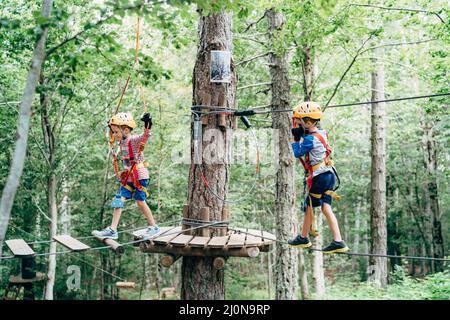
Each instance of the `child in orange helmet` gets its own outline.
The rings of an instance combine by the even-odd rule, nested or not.
[[[349,249],[341,237],[337,220],[332,210],[332,198],[340,199],[334,192],[335,180],[335,172],[332,161],[327,157],[331,151],[328,145],[328,138],[326,132],[317,127],[318,123],[322,117],[322,113],[320,105],[314,102],[304,102],[294,108],[293,121],[294,128],[292,130],[294,138],[292,145],[294,156],[300,159],[308,176],[306,181],[308,194],[305,203],[305,216],[302,229],[299,235],[294,239],[288,241],[289,245],[294,247],[307,248],[312,245],[308,237],[310,230],[315,233],[313,221],[313,207],[320,207],[328,222],[333,236],[333,241],[326,247],[321,250],[325,253],[345,252]],[[302,142],[299,141],[303,138]]]
[[[156,225],[151,210],[145,201],[148,196],[148,192],[147,188],[149,179],[149,172],[144,164],[143,149],[145,144],[150,135],[150,131],[152,124],[152,119],[149,113],[144,114],[141,120],[145,123],[144,135],[131,135],[132,130],[136,128],[136,123],[130,113],[118,113],[112,117],[108,124],[110,128],[112,137],[112,142],[117,141],[119,142],[121,158],[124,168],[124,170],[119,177],[116,157],[114,153],[114,159],[116,174],[121,181],[121,185],[116,196],[111,205],[114,208],[112,222],[110,226],[101,231],[94,230],[92,234],[101,239],[109,238],[112,239],[118,239],[118,234],[117,229],[124,205],[124,200],[132,198],[133,194],[137,204],[148,222],[148,226],[143,236],[143,240],[148,239],[160,232],[160,228]]]

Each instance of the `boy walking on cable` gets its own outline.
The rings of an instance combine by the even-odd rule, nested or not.
[[[322,117],[322,113],[320,105],[314,102],[304,102],[294,108],[293,121],[294,127],[292,131],[294,138],[292,145],[293,152],[295,157],[300,159],[308,176],[306,181],[308,194],[305,200],[305,215],[302,229],[299,235],[294,239],[288,241],[289,245],[293,247],[307,248],[312,245],[308,237],[311,228],[313,236],[316,232],[314,229],[314,218],[313,207],[320,207],[327,220],[333,235],[333,241],[326,247],[321,250],[325,253],[347,252],[349,249],[341,237],[337,220],[332,210],[332,197],[339,201],[339,197],[334,193],[335,177],[335,172],[332,161],[327,157],[331,151],[328,145],[328,138],[326,132],[318,127],[318,123]]]
[[[148,239],[160,232],[160,228],[155,223],[152,213],[145,200],[149,194],[147,188],[149,180],[149,172],[144,164],[143,151],[145,144],[150,135],[150,131],[152,124],[152,119],[149,113],[144,114],[141,120],[145,123],[143,135],[131,135],[132,130],[136,127],[136,123],[130,113],[118,113],[112,117],[108,124],[111,134],[111,142],[118,141],[120,149],[121,159],[123,163],[124,170],[119,177],[118,171],[117,158],[113,151],[114,159],[114,165],[117,177],[121,181],[121,185],[116,196],[111,205],[114,208],[112,222],[110,226],[101,231],[94,230],[92,234],[101,239],[109,238],[112,239],[118,239],[118,234],[117,230],[119,222],[124,205],[124,201],[131,198],[133,194],[137,204],[148,222],[148,227],[143,235],[143,240]]]

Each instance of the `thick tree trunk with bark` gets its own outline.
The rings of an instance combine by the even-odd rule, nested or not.
[[[205,207],[209,208],[209,214],[210,220],[222,220],[223,209],[228,209],[228,204],[222,200],[227,199],[230,172],[231,144],[231,127],[232,119],[227,116],[225,120],[225,126],[219,127],[220,115],[209,115],[207,124],[201,126],[203,140],[202,144],[201,165],[194,158],[194,136],[191,137],[191,165],[189,175],[189,218],[201,219],[200,210]],[[231,14],[222,12],[207,16],[200,16],[198,28],[199,42],[193,77],[193,105],[201,105],[205,103],[204,95],[210,95],[211,106],[218,106],[220,102],[224,100],[227,107],[235,108],[236,77],[233,60],[231,64],[231,83],[210,83],[210,50],[221,50],[232,51]],[[213,257],[183,257],[182,268],[182,281],[181,298],[199,300],[224,299],[225,295],[224,280],[224,270],[216,270],[213,266]],[[212,191],[208,190],[203,182],[202,175]],[[217,235],[216,229],[211,229],[213,235]]]
[[[272,114],[274,134],[274,139],[276,159],[276,194],[275,205],[276,235],[278,240],[285,241],[294,236],[298,221],[295,206],[296,193],[295,186],[295,173],[291,147],[289,141],[291,124],[291,120],[288,113],[280,112]],[[297,250],[289,247],[277,241],[276,246],[276,261],[275,265],[276,281],[276,286],[275,299],[280,300],[288,300],[297,299],[298,280],[297,255]],[[271,52],[269,56],[272,96],[271,105],[273,110],[281,110],[290,108],[290,87],[288,77],[288,64],[286,54],[282,55],[277,55]],[[273,8],[265,12],[269,25],[269,38],[272,43],[277,40],[277,33],[281,30],[285,21],[283,14],[278,12]]]
[[[386,116],[384,107],[384,103],[372,103],[371,126],[371,159],[372,163],[371,170],[371,248],[372,253],[385,255],[387,252],[387,233],[386,210]],[[383,287],[387,285],[387,259],[382,257],[372,257],[370,260],[369,280],[377,286]],[[382,100],[385,99],[384,90],[384,67],[380,61],[382,60],[376,60],[375,70],[372,74],[372,101]],[[384,58],[382,48],[375,49],[375,56],[380,59]]]
[[[6,233],[13,203],[23,170],[26,154],[27,144],[31,115],[31,106],[35,96],[35,91],[41,71],[41,67],[45,56],[45,45],[49,29],[45,26],[42,30],[33,52],[32,60],[20,106],[18,124],[16,134],[16,142],[12,161],[11,161],[9,174],[2,193],[2,197],[0,203],[0,257],[2,254],[2,248]],[[41,12],[41,16],[45,18],[49,18],[51,13],[53,0],[43,0]]]

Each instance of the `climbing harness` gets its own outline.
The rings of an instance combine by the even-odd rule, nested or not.
[[[121,104],[123,98],[128,86],[131,76],[131,71],[128,76],[119,101],[115,110],[115,114],[111,119],[109,123],[110,129],[110,147],[113,158],[115,174],[118,180],[124,188],[133,193],[137,190],[145,192],[145,193],[148,198],[149,193],[147,188],[141,185],[139,181],[138,170],[144,167],[148,167],[148,162],[139,162],[135,156],[133,150],[130,139],[128,142],[128,157],[123,156],[121,148],[119,147],[122,161],[129,160],[130,162],[130,167],[124,169],[119,175],[118,161],[117,152],[114,151],[114,137],[111,129],[111,125],[118,125],[121,129],[121,126],[126,125],[133,129],[137,127],[130,113],[117,113]],[[134,67],[137,70],[139,66],[139,46],[140,24],[140,18],[138,15],[137,20],[137,24]],[[140,143],[138,153],[138,157],[143,153],[149,134],[149,130],[147,127],[144,132],[144,136]],[[114,208],[124,208],[124,203],[119,194],[118,193],[110,205]],[[142,86],[139,81],[138,84],[141,98],[144,106],[144,112],[146,112],[147,107]],[[132,186],[128,184],[129,177],[130,178]]]
[[[312,198],[320,199],[325,194],[338,201],[342,198],[334,192],[339,188],[340,180],[334,165],[334,163],[331,159],[330,155],[332,151],[329,145],[323,136],[316,132],[311,132],[307,134],[318,139],[326,150],[324,159],[320,162],[314,165],[311,164],[309,152],[305,155],[305,159],[299,156],[299,160],[303,167],[305,172],[304,181],[304,187],[303,194],[307,196],[312,213],[311,234],[313,237],[317,237],[319,233],[317,229],[315,221],[314,208],[312,204]],[[336,176],[338,183],[332,190],[327,190],[322,194],[311,193],[312,183],[314,172],[323,167],[331,167],[334,175]],[[311,101],[307,101],[301,103],[294,108],[292,120],[294,129],[297,125],[295,119],[296,118],[304,119],[303,118],[308,117],[318,121],[322,118],[322,112],[320,104]],[[327,133],[326,135],[327,140],[329,140]],[[303,207],[303,210],[308,209]]]

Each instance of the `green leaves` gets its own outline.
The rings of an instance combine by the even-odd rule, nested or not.
[[[0,29],[5,29],[9,30],[16,29],[20,27],[20,20],[16,19],[14,19],[0,18]]]

